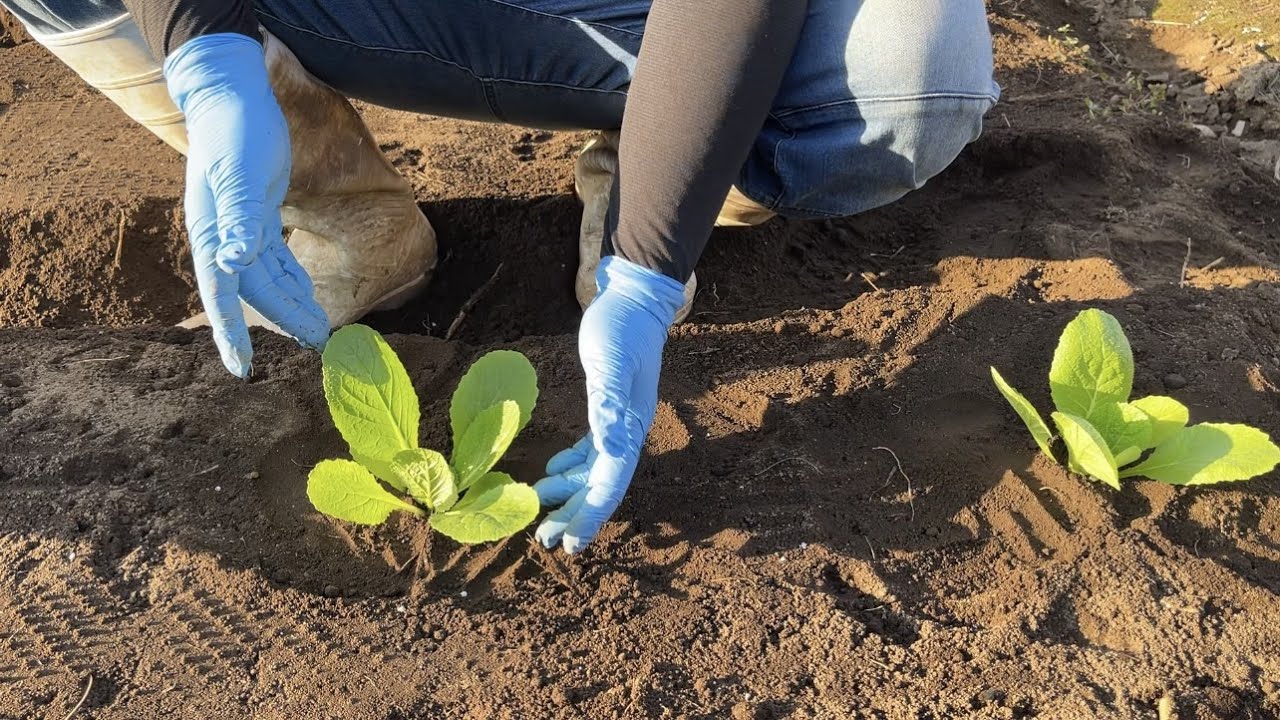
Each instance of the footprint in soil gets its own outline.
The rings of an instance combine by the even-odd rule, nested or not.
[[[516,143],[510,146],[511,152],[516,155],[521,162],[529,162],[536,159],[537,145],[545,142],[553,137],[553,133],[546,131],[538,131],[534,132],[524,132]]]

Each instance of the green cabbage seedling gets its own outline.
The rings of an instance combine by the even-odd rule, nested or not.
[[[1134,364],[1131,348],[1116,318],[1104,312],[1092,309],[1083,311],[1065,327],[1055,352],[1049,374],[1050,394],[1057,411],[1050,415],[1066,448],[1068,469],[1119,489],[1121,479],[1140,476],[1176,485],[1195,485],[1244,480],[1272,471],[1280,461],[1280,450],[1264,432],[1246,425],[1206,423],[1188,426],[1189,410],[1170,397],[1152,396],[1130,401],[1134,378]],[[1052,446],[1055,436],[1032,404],[991,367],[993,382],[1025,424],[1043,453],[1057,462]]]
[[[334,518],[360,524],[380,524],[395,510],[429,518],[432,527],[457,541],[470,544],[492,541],[511,536],[531,523],[539,511],[539,501],[534,489],[492,469],[529,420],[538,396],[536,372],[524,354],[512,351],[493,351],[477,360],[463,377],[453,395],[450,410],[453,445],[452,458],[418,446],[419,400],[404,367],[380,334],[363,325],[349,325],[332,334],[322,356],[324,393],[334,422],[350,449],[353,460],[324,460],[308,476],[307,496],[317,510]]]

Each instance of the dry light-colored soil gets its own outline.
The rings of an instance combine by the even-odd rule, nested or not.
[[[700,270],[704,291],[670,342],[657,423],[627,502],[590,551],[575,560],[540,550],[524,532],[507,542],[466,551],[406,520],[363,531],[319,518],[303,495],[307,467],[344,451],[323,406],[317,357],[276,336],[257,335],[257,376],[243,384],[223,372],[208,336],[168,327],[196,308],[181,224],[181,160],[17,32],[0,44],[0,718],[82,718],[636,718],[1135,719],[1193,719],[1280,718],[1280,475],[1224,488],[1186,489],[1135,481],[1119,493],[1069,474],[1038,455],[988,379],[990,364],[1047,408],[1046,368],[1060,329],[1082,307],[1102,307],[1122,320],[1136,349],[1138,392],[1172,393],[1193,407],[1193,418],[1252,423],[1280,436],[1280,181],[1240,158],[1241,143],[1276,139],[1257,121],[1242,139],[1208,139],[1185,123],[1179,102],[1154,96],[1142,73],[1215,71],[1225,85],[1248,56],[1186,27],[1133,21],[1057,0],[991,2],[1003,98],[982,137],[943,176],[897,205],[840,222],[775,222],[755,230],[717,233]],[[582,383],[575,352],[573,153],[583,136],[462,123],[363,108],[381,146],[412,182],[441,237],[441,262],[430,290],[404,309],[370,318],[401,354],[424,401],[423,443],[447,447],[447,399],[464,368],[485,349],[508,346],[529,354],[541,373],[541,406],[505,466],[523,480],[584,429]],[[443,330],[501,262],[503,274],[447,343]]]

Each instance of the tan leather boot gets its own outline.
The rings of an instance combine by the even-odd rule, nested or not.
[[[293,154],[290,188],[281,211],[284,225],[291,230],[287,245],[312,278],[318,303],[326,310],[333,328],[350,323],[371,311],[399,307],[425,286],[429,272],[435,268],[437,252],[436,234],[416,204],[411,186],[389,163],[350,102],[309,74],[282,42],[268,35],[266,39],[267,61],[273,88],[288,122]]]
[[[617,148],[619,135],[618,131],[603,131],[592,138],[580,152],[575,165],[575,190],[583,206],[579,245],[579,265],[575,282],[575,293],[581,307],[585,310],[597,293],[595,272],[600,260],[605,227],[605,218],[610,200],[610,193],[618,165]],[[772,218],[776,214],[743,195],[736,187],[730,190],[715,224],[720,227],[746,227],[760,224]],[[685,303],[677,314],[676,322],[684,321],[690,313],[697,288],[697,279],[695,273],[685,285]]]
[[[289,125],[293,157],[289,191],[281,215],[289,232],[288,245],[315,284],[316,296],[334,328],[351,322],[372,310],[399,306],[423,286],[436,261],[436,235],[418,208],[410,186],[385,159],[358,114],[346,99],[309,74],[282,42],[264,32],[267,62],[275,93]],[[144,42],[133,19],[127,13],[88,30],[35,38],[130,115],[180,152],[187,152],[185,122],[166,92],[161,69]],[[252,325],[275,327],[246,306],[246,320]],[[181,324],[190,327],[209,324],[203,313]]]

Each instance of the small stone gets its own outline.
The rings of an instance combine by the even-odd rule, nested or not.
[[[1231,132],[1234,137],[1238,138],[1242,137],[1246,129],[1247,125],[1246,121],[1242,120],[1236,122]]]
[[[1159,72],[1147,75],[1146,80],[1147,84],[1167,84],[1170,80],[1170,74],[1167,72]]]
[[[459,593],[460,598],[464,598],[468,597],[468,592],[464,590]]]
[[[1003,691],[995,688],[990,688],[980,693],[979,698],[984,704],[994,704],[998,703],[1003,699],[1004,695]]]
[[[274,581],[280,584],[288,584],[292,579],[292,575],[287,569],[278,569],[273,573],[272,578]]]
[[[1173,390],[1184,388],[1188,383],[1187,379],[1178,373],[1169,373],[1163,378],[1163,382],[1166,388]]]
[[[249,481],[254,481],[258,480],[261,476],[259,472],[255,470],[250,472],[245,475],[245,479]]]
[[[447,636],[447,632],[442,629],[435,629],[431,634],[432,639],[438,642],[445,640]]]
[[[1238,349],[1230,348],[1224,348],[1221,354],[1221,359],[1225,361],[1233,360],[1240,356],[1240,352]]]
[[[324,596],[328,598],[337,598],[341,596],[341,590],[335,585],[326,585],[323,589]]]
[[[924,529],[924,533],[926,536],[935,538],[941,535],[941,531],[938,527],[934,526],[930,526]]]
[[[1207,125],[1201,124],[1194,124],[1190,126],[1199,132],[1204,137],[1210,139],[1214,139],[1217,137],[1217,133],[1212,128]]]

